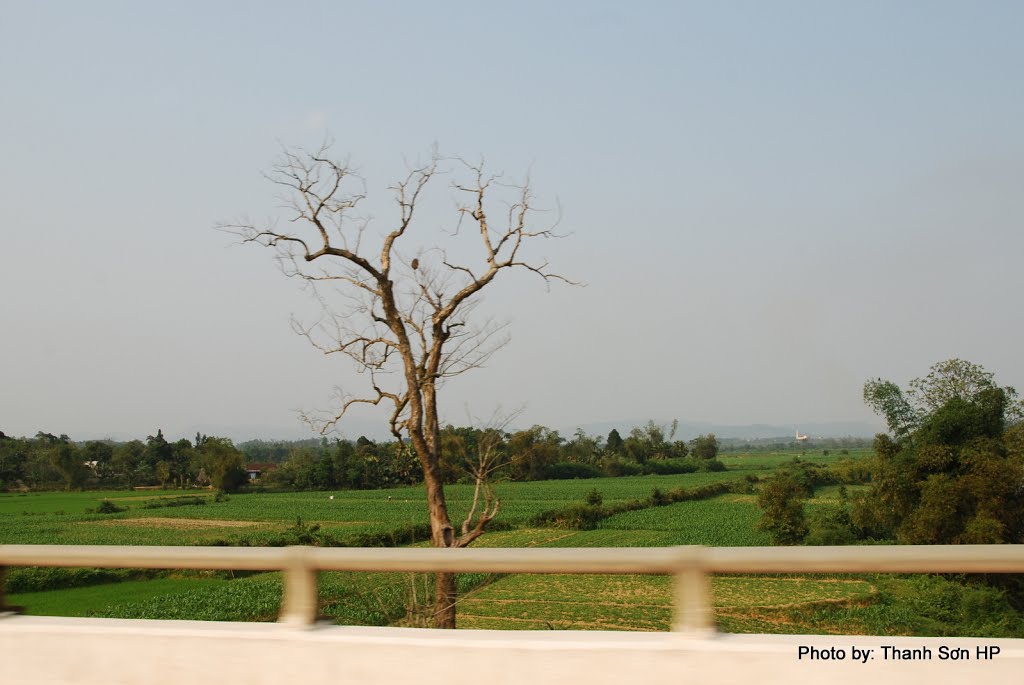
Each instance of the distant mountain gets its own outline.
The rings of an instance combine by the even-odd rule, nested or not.
[[[736,425],[701,422],[679,421],[676,439],[690,440],[702,434],[713,433],[720,438],[754,439],[763,438],[792,437],[796,429],[813,438],[835,438],[846,437],[869,438],[885,430],[883,426],[862,422],[839,421],[833,422],[810,422],[787,425],[759,424]],[[606,436],[612,429],[617,429],[624,438],[634,427],[645,425],[648,420],[634,420],[595,422],[559,429],[563,437],[571,437],[578,428],[590,435]],[[654,421],[667,429],[671,423],[671,419]]]

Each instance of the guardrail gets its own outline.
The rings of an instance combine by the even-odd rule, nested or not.
[[[30,566],[244,570],[282,571],[284,575],[284,597],[279,622],[309,627],[317,620],[317,571],[548,573],[589,574],[649,574],[674,576],[675,597],[672,630],[696,637],[715,632],[709,582],[710,573],[857,573],[868,572],[1005,573],[1024,572],[1024,545],[889,546],[817,547],[748,547],[714,548],[695,546],[659,548],[518,548],[512,549],[342,548],[295,547],[269,548],[18,545],[0,545],[0,611],[4,606],[3,567]]]

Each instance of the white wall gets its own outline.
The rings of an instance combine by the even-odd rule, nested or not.
[[[1024,671],[1024,640],[735,635],[696,639],[669,633],[446,631],[325,626],[307,629],[267,624],[0,616],[0,685],[74,683],[79,685],[241,683],[248,685],[303,685],[351,683],[402,683],[450,685],[542,685],[549,683],[728,684],[746,682],[758,685],[806,683],[873,685],[920,682],[932,684],[950,682],[1019,683]],[[881,645],[931,649],[931,661],[883,660]],[[799,645],[846,650],[844,661],[798,659]],[[967,648],[970,661],[940,661],[939,647]],[[851,646],[874,650],[874,658],[863,664],[852,661]],[[1001,652],[990,660],[977,660],[976,648],[996,645]]]

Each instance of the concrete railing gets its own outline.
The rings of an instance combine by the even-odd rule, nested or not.
[[[674,631],[695,636],[714,632],[709,573],[815,573],[926,572],[1003,573],[1024,572],[1024,546],[1004,545],[830,547],[757,547],[711,548],[695,546],[662,548],[528,548],[506,549],[344,548],[289,547],[270,548],[11,545],[0,545],[0,570],[10,566],[119,567],[283,571],[285,594],[279,622],[302,626],[314,625],[318,614],[317,571],[549,573],[592,574],[654,574],[675,576]],[[0,610],[4,606],[2,580],[0,572]]]

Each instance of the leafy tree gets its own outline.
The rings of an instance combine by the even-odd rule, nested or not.
[[[879,379],[874,379],[865,383],[863,394],[864,401],[878,414],[885,418],[888,428],[895,436],[900,437],[906,436],[916,426],[918,419],[918,414],[899,386],[892,382]]]
[[[145,445],[137,439],[115,446],[112,455],[112,470],[130,486],[143,481],[143,474],[139,473],[142,466],[142,456],[145,450]]]
[[[102,441],[89,441],[81,448],[81,455],[85,463],[89,464],[98,479],[103,480],[107,480],[113,476],[113,468],[112,464],[114,448],[110,443]]]
[[[80,452],[74,444],[66,440],[58,442],[49,449],[51,463],[59,471],[65,482],[66,490],[80,489],[88,477],[89,470],[85,465]]]
[[[617,429],[612,429],[607,436],[605,448],[607,453],[616,454],[621,453],[623,448],[623,440]]]
[[[912,430],[896,432],[895,439],[880,434],[875,441],[877,456],[869,494],[855,502],[851,521],[868,536],[894,539],[909,544],[987,543],[1024,543],[1024,453],[1017,439],[1019,428],[1009,423],[1017,415],[1015,390],[996,385],[992,374],[977,365],[956,359],[934,365],[927,378],[914,380],[905,394],[915,413]]]
[[[171,477],[171,467],[169,463],[165,461],[159,461],[155,466],[154,471],[157,479],[160,485],[165,488]]]
[[[170,477],[174,479],[178,487],[185,488],[198,472],[198,459],[190,441],[186,439],[180,439],[171,445],[169,466],[170,470]]]
[[[644,464],[650,459],[662,459],[670,457],[672,450],[665,438],[665,429],[661,426],[657,425],[653,420],[649,420],[644,426],[632,429],[629,436],[623,441],[622,450],[628,458],[640,464]]]
[[[240,488],[246,481],[246,474],[243,467],[243,454],[235,448],[231,440],[224,438],[209,437],[201,445],[199,449],[202,468],[208,476],[213,486],[224,492],[233,492]]]
[[[971,362],[954,358],[933,365],[927,376],[910,381],[908,389],[904,392],[893,382],[881,379],[873,379],[865,383],[863,394],[865,402],[877,413],[885,418],[889,431],[897,438],[905,438],[918,428],[927,417],[954,400],[971,404],[988,391],[1002,390],[1003,418],[1013,421],[1024,418],[1024,404],[1018,399],[1016,390],[1011,387],[999,388],[994,381],[994,374]],[[989,401],[995,401],[998,393],[988,392]]]
[[[3,436],[0,440],[0,491],[11,486],[17,481],[22,481],[26,478],[25,471],[25,466],[30,450],[29,441]]]
[[[806,492],[805,487],[789,473],[781,473],[774,476],[762,485],[757,498],[757,502],[762,511],[762,516],[758,524],[759,528],[768,532],[777,544],[786,545],[801,544],[808,532],[808,527],[803,502]]]
[[[691,451],[694,458],[701,459],[715,459],[719,452],[719,445],[716,436],[712,433],[699,436],[691,441]]]
[[[599,438],[589,436],[581,429],[577,428],[575,433],[573,439],[566,443],[563,450],[564,460],[584,464],[592,464],[597,462],[600,458],[601,451]]]
[[[557,431],[538,425],[526,430],[515,432],[508,438],[507,447],[509,463],[509,472],[512,478],[518,480],[538,480],[544,478],[548,469],[559,461],[561,448],[563,440]]]
[[[147,436],[145,448],[142,458],[143,463],[149,467],[155,469],[157,463],[161,461],[169,462],[173,459],[171,446],[166,440],[159,428],[155,436]]]
[[[920,412],[934,412],[953,400],[972,401],[986,391],[997,389],[993,373],[986,370],[981,366],[964,360],[954,358],[933,365],[926,377],[911,380],[907,395]],[[1020,403],[1016,398],[1017,394],[1012,387],[999,388],[1003,391],[1007,417],[1012,420],[1021,418]]]

